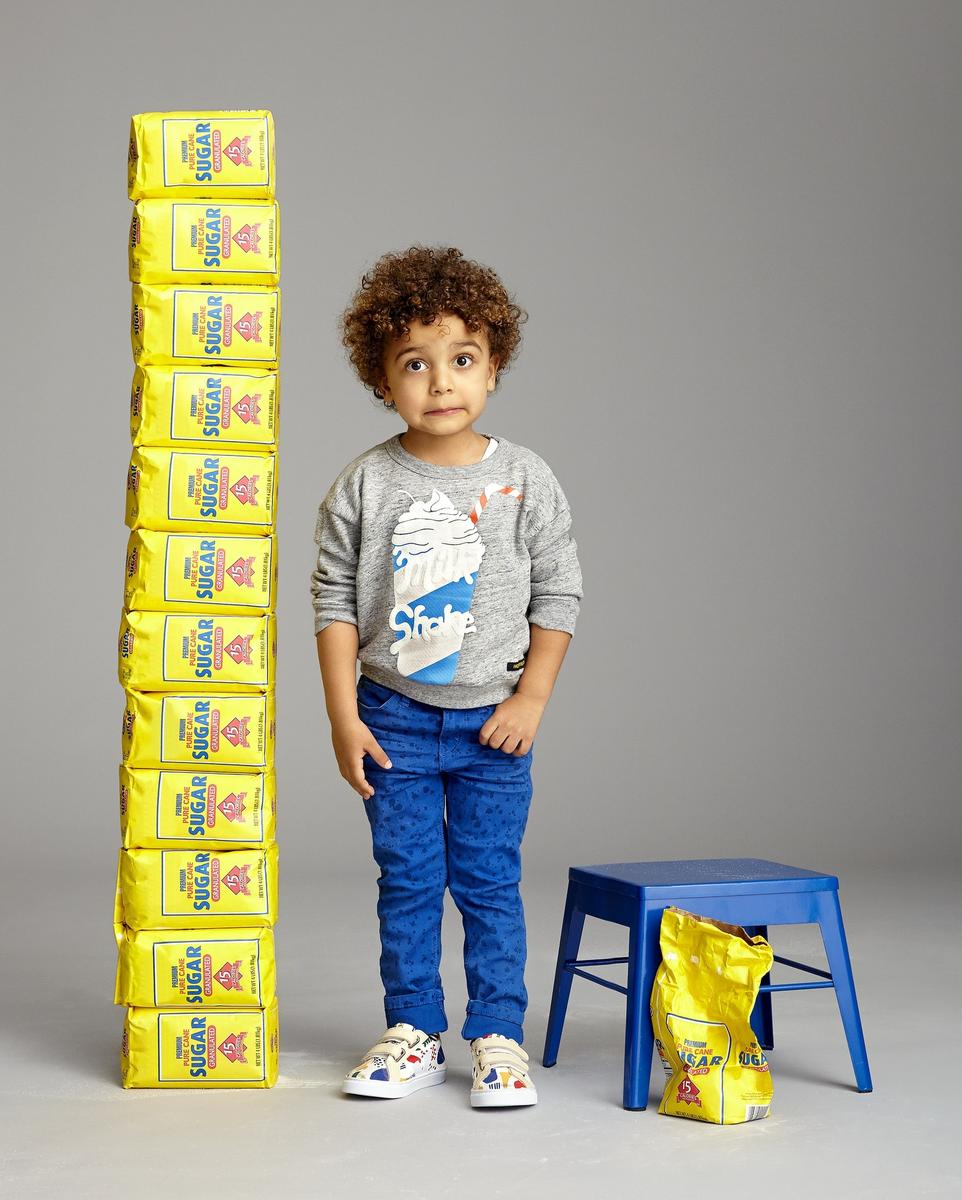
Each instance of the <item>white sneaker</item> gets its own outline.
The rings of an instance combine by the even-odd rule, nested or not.
[[[426,1087],[444,1082],[446,1075],[445,1059],[439,1035],[431,1035],[406,1023],[399,1023],[388,1028],[380,1040],[368,1050],[359,1065],[345,1076],[341,1091],[350,1094],[387,1098],[399,1098]]]
[[[473,1107],[530,1105],[537,1102],[537,1093],[528,1071],[528,1055],[516,1040],[497,1034],[490,1034],[470,1041],[473,1061],[473,1072],[470,1102]]]

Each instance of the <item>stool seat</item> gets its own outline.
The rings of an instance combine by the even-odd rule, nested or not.
[[[662,911],[670,905],[744,927],[750,936],[759,934],[767,939],[769,925],[818,923],[830,968],[829,972],[775,955],[774,961],[818,977],[818,981],[772,985],[769,975],[762,982],[751,1022],[761,1047],[773,1049],[772,992],[834,987],[859,1091],[873,1090],[838,897],[837,876],[759,858],[628,862],[571,867],[543,1059],[546,1068],[556,1063],[573,976],[577,976],[624,994],[627,999],[623,1106],[634,1111],[646,1108],[653,1047],[649,1009],[650,995],[660,957],[659,934]],[[630,934],[627,957],[581,960],[577,958],[585,915],[627,926]],[[586,972],[585,966],[627,963],[627,987]]]
[[[570,868],[569,877],[592,886],[629,895],[638,895],[641,890],[652,896],[667,888],[675,897],[684,894],[684,889],[691,888],[695,894],[705,894],[707,887],[724,894],[742,890],[749,884],[756,893],[788,891],[810,891],[839,886],[837,877],[762,859],[699,859],[620,863]]]

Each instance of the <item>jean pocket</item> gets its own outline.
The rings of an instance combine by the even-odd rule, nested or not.
[[[386,686],[364,677],[359,680],[357,690],[357,698],[359,706],[370,711],[379,711],[387,709],[394,701],[402,699],[401,694]]]

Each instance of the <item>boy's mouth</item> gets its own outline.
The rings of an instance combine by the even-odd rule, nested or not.
[[[450,408],[448,409],[429,410],[425,415],[447,415],[451,413],[462,411],[460,408]]]

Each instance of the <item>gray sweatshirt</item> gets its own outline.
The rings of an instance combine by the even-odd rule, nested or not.
[[[401,445],[399,433],[359,455],[340,472],[320,504],[315,532],[319,555],[310,581],[317,633],[336,620],[357,625],[361,671],[371,679],[419,701],[450,708],[466,708],[500,703],[515,691],[530,642],[529,622],[573,634],[582,596],[582,579],[567,499],[548,465],[533,451],[499,436],[479,462],[464,466],[438,466],[414,456]]]

